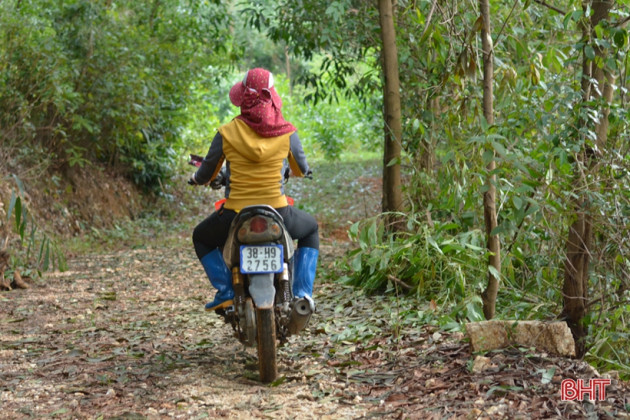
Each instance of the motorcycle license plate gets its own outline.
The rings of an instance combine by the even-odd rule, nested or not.
[[[241,272],[245,274],[262,273],[279,273],[283,271],[283,249],[282,245],[279,244],[275,245],[259,245],[255,246],[247,245],[240,246],[241,259],[240,260]]]

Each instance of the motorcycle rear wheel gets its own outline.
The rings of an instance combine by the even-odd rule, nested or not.
[[[261,309],[256,308],[256,313],[258,356],[260,378],[263,383],[273,382],[277,377],[276,327],[275,322],[275,317],[273,308]]]

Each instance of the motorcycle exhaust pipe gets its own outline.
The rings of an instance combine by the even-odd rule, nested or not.
[[[296,334],[305,328],[310,318],[312,313],[311,304],[306,298],[300,298],[293,303],[293,307],[290,315],[289,322],[287,328],[290,334]]]

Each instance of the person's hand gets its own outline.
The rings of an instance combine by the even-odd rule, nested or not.
[[[226,186],[226,171],[225,167],[222,167],[215,177],[210,183],[210,187],[214,190],[218,190],[222,188],[224,186]]]

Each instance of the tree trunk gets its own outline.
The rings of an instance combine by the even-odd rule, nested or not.
[[[488,175],[486,181],[487,190],[483,195],[484,218],[488,251],[490,252],[488,263],[489,267],[493,267],[497,272],[489,271],[487,287],[482,294],[483,309],[486,319],[492,319],[495,314],[495,307],[498,290],[499,280],[497,276],[501,271],[500,248],[499,236],[491,233],[497,226],[496,201],[496,177],[493,173],[497,166],[493,156],[487,167]],[[491,35],[491,27],[489,7],[489,0],[480,0],[479,4],[483,23],[481,31],[483,54],[483,112],[488,125],[494,125],[493,106],[493,45]]]
[[[395,30],[392,5],[391,0],[379,0],[379,9],[382,45],[382,63],[384,79],[384,126],[383,195],[382,208],[384,212],[394,212],[402,210],[401,173],[400,164],[402,132],[399,73]],[[394,230],[397,224],[395,222]]]
[[[564,282],[563,286],[564,302],[563,314],[574,335],[577,357],[583,357],[586,351],[585,340],[587,332],[583,320],[587,310],[588,286],[588,275],[592,244],[592,219],[590,215],[590,204],[588,198],[589,186],[584,172],[595,165],[598,155],[602,153],[607,139],[608,121],[608,107],[601,112],[601,118],[593,129],[597,134],[596,148],[594,152],[585,142],[576,162],[576,191],[579,195],[573,202],[575,218],[569,229],[566,247],[566,259],[564,265]],[[583,31],[584,41],[581,89],[584,103],[602,95],[607,102],[612,101],[612,74],[599,68],[585,55],[585,50],[589,45],[594,49],[598,57],[604,57],[605,51],[592,42],[593,29],[602,19],[606,19],[613,4],[613,0],[594,0],[591,5],[593,11],[589,24],[584,22]],[[579,127],[590,123],[582,118],[579,122]],[[589,2],[583,1],[583,7],[585,12]],[[593,87],[593,79],[597,85]]]

